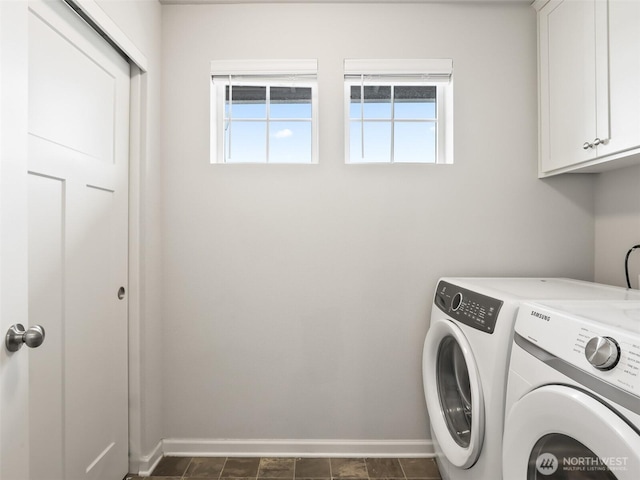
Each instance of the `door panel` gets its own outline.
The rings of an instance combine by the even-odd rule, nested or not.
[[[70,229],[67,251],[68,278],[66,295],[70,300],[67,307],[66,342],[66,391],[67,453],[70,478],[98,478],[106,477],[92,474],[94,468],[100,468],[101,463],[119,455],[127,458],[127,439],[120,436],[127,431],[127,349],[127,322],[113,320],[126,319],[126,311],[121,312],[117,291],[124,281],[112,267],[121,253],[113,246],[118,233],[118,225],[115,192],[79,184],[74,194],[83,199],[81,205],[75,205],[79,229]],[[76,412],[87,412],[83,416]]]
[[[118,288],[127,286],[129,79],[129,64],[60,0],[29,3],[29,286],[30,324],[43,324],[47,340],[33,356],[30,369],[31,468],[33,480],[76,479],[122,479],[128,468],[127,299],[118,299]]]
[[[68,38],[40,17],[29,24],[31,41],[30,48],[30,76],[47,80],[30,84],[29,133],[41,137],[103,161],[113,162],[113,141],[115,96],[116,92],[114,76],[90,57],[91,52],[85,52],[72,43],[73,39]],[[59,121],[60,112],[66,113],[64,122]],[[91,125],[96,128],[87,129],[85,125]]]
[[[31,479],[63,478],[63,393],[62,389],[63,367],[63,320],[64,224],[64,209],[65,183],[59,179],[29,174],[29,293],[29,325],[42,325],[45,330],[45,343],[40,347],[29,352],[30,376],[30,427],[31,451],[38,460],[31,463]]]
[[[546,74],[550,84],[548,101],[549,123],[547,133],[549,137],[550,151],[549,165],[543,166],[546,171],[587,160],[595,156],[595,151],[582,149],[584,141],[593,141],[596,135],[596,97],[595,32],[594,27],[595,23],[594,2],[581,2],[565,1],[554,7],[550,3],[548,18],[548,35],[546,39],[548,47],[548,70]]]

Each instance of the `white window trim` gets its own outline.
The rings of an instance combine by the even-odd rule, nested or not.
[[[362,84],[363,76],[367,85],[413,85],[436,86],[437,118],[437,143],[436,164],[453,164],[453,93],[452,84],[453,64],[451,59],[344,59],[344,87],[345,163],[352,165],[387,164],[394,163],[391,158],[389,162],[350,161],[350,90],[352,86]],[[430,165],[432,163],[414,162],[396,162],[407,164],[413,163]]]
[[[304,165],[317,164],[319,159],[318,114],[317,60],[313,59],[291,60],[217,60],[211,61],[210,118],[210,164],[241,165],[253,164]],[[296,163],[264,162],[225,162],[223,132],[218,123],[224,119],[225,87],[229,82],[222,77],[232,77],[234,85],[254,85],[258,82],[265,85],[274,86],[297,86],[311,88],[312,101],[311,132],[311,161]]]

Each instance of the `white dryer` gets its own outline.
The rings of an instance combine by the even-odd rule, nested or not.
[[[431,314],[431,324],[425,340],[423,352],[423,375],[425,395],[435,455],[443,480],[498,480],[502,478],[502,438],[504,421],[506,382],[515,320],[520,304],[526,300],[551,299],[613,299],[622,300],[635,297],[640,301],[640,292],[575,280],[552,278],[443,278],[438,282]]]
[[[503,459],[504,478],[511,480],[614,480],[637,480],[640,476],[640,301],[608,302],[548,302],[523,304],[517,318],[508,381]]]

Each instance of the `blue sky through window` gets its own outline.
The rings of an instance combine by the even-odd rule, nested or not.
[[[227,86],[225,108],[225,158],[227,162],[238,163],[312,163],[312,100],[310,87],[287,87],[233,86],[230,90]]]
[[[393,162],[435,163],[437,157],[436,86],[415,86],[353,85],[350,89],[350,103],[349,108],[350,126],[350,162],[356,163],[361,162],[373,163],[390,162],[393,157]],[[361,98],[364,91],[364,102]]]
[[[267,85],[234,85],[226,88],[224,115],[224,151],[225,161],[233,163],[309,163],[313,162],[312,147],[313,138],[311,88]],[[350,162],[384,163],[397,162],[435,163],[437,158],[436,86],[416,85],[354,85],[350,87],[349,119],[349,148]]]

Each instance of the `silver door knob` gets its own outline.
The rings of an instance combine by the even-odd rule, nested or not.
[[[44,342],[45,336],[45,331],[43,327],[39,325],[34,326],[25,331],[23,324],[15,324],[10,327],[5,338],[5,344],[8,351],[15,352],[19,350],[22,346],[24,344],[31,348],[36,348]]]
[[[586,150],[587,150],[594,147],[594,145],[592,143],[586,142],[583,145],[583,149]]]

